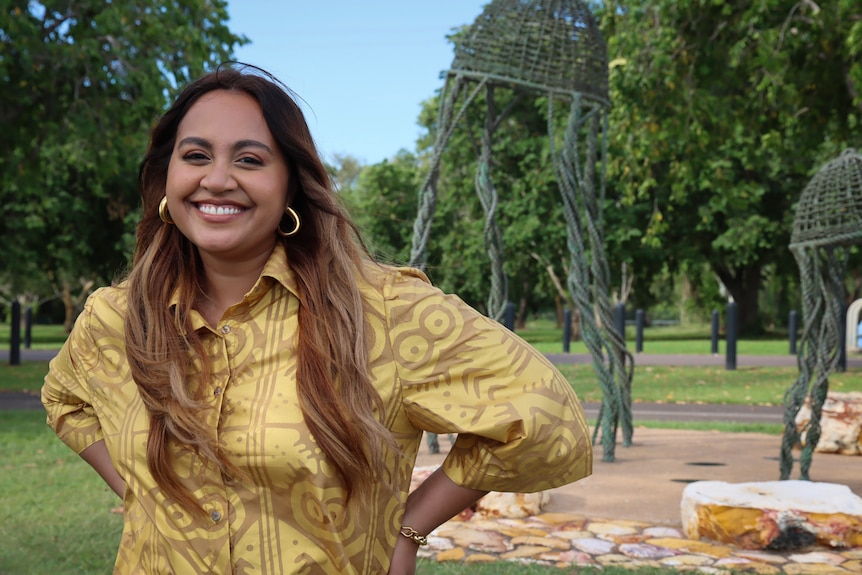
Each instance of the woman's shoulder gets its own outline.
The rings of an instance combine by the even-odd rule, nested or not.
[[[367,283],[367,287],[384,295],[385,296],[401,289],[428,289],[435,290],[426,274],[417,268],[384,264],[369,261],[365,263],[361,275]]]
[[[110,321],[114,319],[122,319],[125,315],[128,308],[127,297],[128,292],[126,282],[122,283],[101,287],[92,292],[88,297],[84,307],[84,313],[99,321]]]

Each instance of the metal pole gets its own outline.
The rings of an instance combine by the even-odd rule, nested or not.
[[[798,312],[792,309],[789,313],[789,319],[788,323],[789,329],[789,352],[792,356],[797,354],[797,343],[798,321]]]
[[[845,303],[840,304],[839,330],[838,341],[838,362],[836,367],[836,371],[845,373],[847,364],[847,344],[846,340],[847,324],[847,319],[848,305]]]
[[[644,310],[640,309],[636,309],[636,352],[640,354],[643,350],[643,335],[645,320],[645,315]]]
[[[711,316],[711,353],[716,356],[719,352],[719,314],[718,310],[713,310]]]
[[[25,312],[25,320],[24,343],[24,349],[31,349],[32,335],[32,307],[28,306]]]
[[[572,333],[572,309],[565,309],[563,313],[563,353],[570,353],[570,344]]]
[[[13,366],[20,365],[20,339],[21,307],[19,301],[13,301],[11,308],[11,317],[10,348],[9,363]]]
[[[614,322],[616,330],[623,342],[625,342],[625,304],[619,302],[614,308]]]
[[[726,370],[735,370],[737,366],[737,346],[738,324],[738,307],[736,303],[732,301],[728,303],[727,309],[726,332]]]
[[[515,306],[513,302],[507,302],[505,306],[504,315],[504,325],[511,331],[515,332]]]

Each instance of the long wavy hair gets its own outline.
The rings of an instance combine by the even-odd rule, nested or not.
[[[152,130],[148,150],[140,167],[139,183],[143,207],[132,268],[127,278],[129,307],[125,325],[126,350],[131,372],[148,411],[150,423],[147,450],[147,465],[163,492],[190,510],[203,512],[199,504],[182,485],[169,457],[168,446],[173,442],[186,446],[212,461],[227,475],[242,479],[243,473],[228,460],[205,423],[204,391],[213,371],[201,340],[189,318],[203,286],[203,273],[197,248],[175,228],[160,221],[157,208],[165,192],[168,168],[180,122],[199,97],[218,89],[246,93],[258,102],[268,127],[289,167],[288,200],[303,222],[299,233],[280,240],[297,279],[299,296],[296,386],[305,422],[320,448],[335,466],[349,494],[365,492],[372,482],[390,481],[383,469],[383,452],[395,442],[384,425],[383,404],[369,378],[367,330],[357,279],[369,257],[356,229],[340,205],[300,109],[289,90],[271,76],[255,67],[221,67],[189,84]],[[200,385],[190,385],[188,373],[191,366],[200,371]],[[168,301],[177,293],[178,305],[169,308]],[[282,229],[291,229],[292,222],[282,222]]]

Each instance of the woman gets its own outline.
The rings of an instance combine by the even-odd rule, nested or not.
[[[42,393],[51,427],[83,457],[124,501],[124,529],[114,573],[414,573],[417,550],[428,533],[490,491],[538,491],[574,481],[591,472],[592,455],[585,419],[571,387],[542,356],[506,329],[431,286],[421,272],[374,264],[338,202],[302,115],[289,93],[268,75],[224,67],[189,84],[154,128],[139,177],[143,208],[132,269],[123,283],[93,293],[61,353],[52,363]],[[442,467],[408,497],[411,474],[423,431],[460,434]]]

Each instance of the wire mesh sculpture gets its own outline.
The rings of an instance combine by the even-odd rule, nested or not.
[[[603,237],[603,212],[607,150],[608,65],[606,45],[588,5],[580,0],[493,0],[455,42],[455,55],[441,92],[435,145],[430,170],[419,191],[419,208],[414,227],[410,264],[424,270],[431,225],[436,206],[438,179],[442,154],[456,127],[470,105],[484,92],[486,111],[474,185],[485,213],[484,239],[491,263],[491,287],[487,305],[488,315],[499,321],[503,316],[507,298],[503,240],[495,215],[500,199],[491,177],[493,136],[516,101],[526,96],[548,98],[548,129],[555,170],[562,197],[570,258],[567,286],[580,312],[584,340],[590,352],[604,396],[593,438],[594,444],[600,428],[605,461],[613,461],[618,427],[622,427],[624,446],[632,443],[631,392],[633,357],[626,349],[623,336],[615,331],[608,291],[609,273]],[[569,116],[561,135],[553,114],[556,104],[568,102]],[[495,89],[510,89],[518,95],[503,109],[498,111]],[[434,435],[428,439],[433,453],[438,449]]]
[[[804,441],[799,459],[801,479],[808,480],[814,450],[820,438],[822,409],[828,392],[828,377],[838,364],[840,351],[841,321],[846,295],[843,281],[846,271],[851,246],[862,244],[862,156],[852,149],[847,149],[838,158],[823,166],[804,189],[797,206],[790,246],[800,268],[804,326],[797,358],[799,374],[784,396],[784,432],[780,455],[780,478],[789,479],[793,465],[793,449]],[[796,417],[807,396],[810,402],[811,418],[803,430],[797,428]]]

